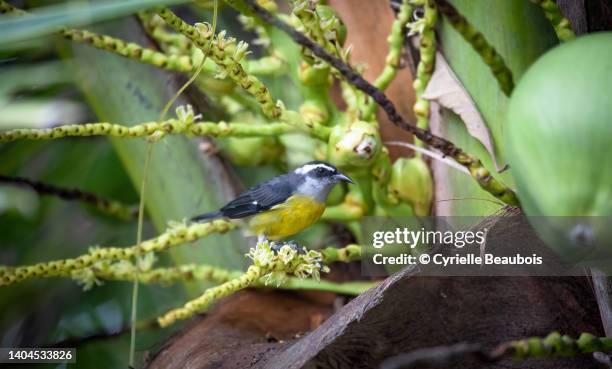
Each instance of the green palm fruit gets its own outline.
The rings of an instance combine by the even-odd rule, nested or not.
[[[303,86],[302,90],[305,100],[301,106],[299,111],[303,118],[308,123],[315,123],[327,124],[330,118],[329,99],[329,89],[332,81],[330,77],[330,67],[325,64],[310,64],[306,62],[302,62],[298,69],[298,76]]]
[[[307,123],[315,123],[326,124],[329,119],[329,113],[323,101],[315,100],[307,100],[299,107],[299,112],[303,119]]]
[[[224,152],[229,156],[231,161],[237,165],[250,167],[282,162],[284,158],[284,146],[280,144],[275,137],[253,137],[241,138],[229,137],[225,139]]]
[[[383,147],[380,155],[375,164],[371,170],[371,175],[373,179],[372,184],[372,196],[374,203],[373,215],[378,217],[393,218],[394,224],[406,221],[406,217],[410,217],[414,215],[413,207],[406,202],[400,201],[395,197],[389,196],[388,191],[388,186],[391,176],[392,168],[391,160],[387,148]]]
[[[341,204],[343,202],[347,192],[345,186],[334,186],[334,187],[329,194],[326,202],[327,206],[332,206]]]
[[[320,65],[314,65],[303,62],[299,64],[298,73],[298,77],[300,81],[303,85],[310,86],[315,86],[322,85],[326,86],[331,84],[330,73],[330,66],[322,64]]]
[[[328,144],[327,157],[330,162],[343,169],[348,170],[368,167],[375,162],[381,150],[382,146],[381,139],[377,127],[369,123],[362,121],[357,121],[346,124],[341,124],[333,127]]]
[[[508,121],[505,135],[508,158],[518,189],[518,194],[524,211],[527,215],[548,217],[532,217],[531,222],[538,233],[555,249],[562,255],[574,260],[584,260],[589,254],[591,260],[612,256],[611,227],[605,225],[602,216],[612,216],[612,90],[612,32],[588,35],[563,44],[548,52],[533,64],[520,81],[512,96],[508,112]]]
[[[393,164],[389,183],[387,188],[389,196],[391,200],[398,203],[402,201],[406,202],[412,205],[415,214],[419,216],[426,216],[430,214],[431,205],[433,197],[433,182],[430,170],[426,163],[420,158],[416,157],[414,158],[400,158]]]

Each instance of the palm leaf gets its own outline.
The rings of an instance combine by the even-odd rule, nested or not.
[[[79,27],[89,24],[129,15],[138,11],[161,5],[171,5],[188,2],[188,0],[107,0],[88,3],[65,3],[33,9],[27,16],[15,17],[2,17],[0,23],[0,45],[16,42],[53,33],[63,27]]]

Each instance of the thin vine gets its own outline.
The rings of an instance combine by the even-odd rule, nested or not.
[[[181,223],[173,224],[162,234],[154,238],[144,241],[137,245],[126,247],[92,247],[86,254],[73,258],[38,263],[30,266],[4,267],[0,268],[0,287],[10,285],[30,279],[60,276],[81,269],[89,267],[100,261],[110,261],[127,260],[153,252],[161,252],[182,244],[194,241],[213,233],[224,233],[235,228],[235,224],[222,220],[211,222],[186,225]]]

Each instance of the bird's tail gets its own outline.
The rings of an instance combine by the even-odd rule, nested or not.
[[[220,211],[214,211],[216,212],[211,212],[202,214],[194,217],[189,220],[192,222],[203,222],[215,219],[221,217],[222,215]]]

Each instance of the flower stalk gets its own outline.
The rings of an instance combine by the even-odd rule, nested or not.
[[[514,86],[513,76],[512,73],[499,53],[495,49],[475,27],[462,15],[458,11],[455,7],[446,0],[435,0],[438,7],[439,12],[444,15],[452,26],[473,48],[480,56],[483,61],[490,69],[497,81],[501,89],[506,96],[510,96]]]
[[[342,262],[347,263],[361,260],[362,250],[362,246],[355,244],[350,244],[342,248],[328,247],[320,250],[323,258],[323,262],[327,264],[335,262]]]
[[[138,272],[139,283],[169,285],[179,282],[198,280],[221,284],[240,277],[244,271],[236,270],[230,270],[209,265],[197,264],[187,264],[174,267],[162,267]],[[316,281],[301,279],[294,277],[289,277],[276,288],[288,290],[313,290],[331,292],[354,296],[358,295],[375,285],[375,282],[367,281],[358,281],[338,283],[324,280]],[[115,264],[105,265],[95,265],[89,269],[92,273],[83,273],[83,269],[66,276],[81,282],[86,288],[94,285],[93,278],[100,280],[133,281],[135,273],[133,264],[126,261],[121,261]],[[359,261],[359,258],[347,257],[335,261],[344,262]],[[268,287],[261,281],[257,281],[251,286],[259,288]],[[347,254],[346,250],[340,249],[339,254]]]
[[[422,97],[433,74],[435,64],[436,42],[435,28],[438,18],[438,13],[436,5],[433,0],[420,1],[424,7],[424,14],[422,19],[417,20],[419,31],[421,35],[419,43],[420,59],[416,73],[416,77],[413,83],[416,99],[414,107],[414,111],[417,119],[416,125],[423,129],[428,129],[429,124],[430,108],[429,101]],[[422,141],[417,142],[422,145]]]
[[[84,30],[76,29],[62,29],[57,33],[66,39],[75,42],[88,44],[98,49],[108,51],[130,59],[155,66],[164,69],[181,72],[191,72],[195,70],[191,57],[186,55],[172,54],[167,54],[149,48],[143,47],[135,43],[125,41],[121,39]]]
[[[403,47],[406,37],[406,26],[410,20],[413,11],[413,7],[409,0],[403,0],[401,4],[395,20],[392,25],[390,33],[387,39],[389,45],[389,49],[385,61],[385,65],[381,73],[372,84],[383,92],[387,88],[397,75],[401,66],[401,58]],[[377,107],[375,102],[369,100],[364,111],[364,120],[372,120]]]
[[[289,244],[284,244],[277,251],[274,244],[267,241],[261,241],[246,255],[253,260],[253,264],[241,275],[218,286],[208,289],[199,297],[188,302],[182,307],[170,311],[158,318],[158,322],[161,327],[167,327],[179,320],[186,319],[201,311],[206,309],[215,302],[222,298],[253,285],[261,278],[266,285],[273,284],[279,286],[286,281],[288,275],[293,275],[302,279],[310,277],[318,282],[320,272],[328,272],[329,268],[323,265],[323,258],[322,253],[312,250],[307,251],[304,249],[300,250]]]
[[[242,42],[236,43],[236,40],[232,38],[225,38],[225,32],[214,35],[210,25],[203,23],[198,23],[194,26],[188,24],[170,10],[166,8],[162,8],[158,10],[158,15],[171,27],[176,31],[188,37],[196,46],[202,50],[206,50],[209,44],[211,48],[209,56],[217,65],[220,69],[223,75],[227,75],[231,79],[249,93],[254,96],[261,107],[263,114],[269,118],[277,118],[281,115],[281,111],[274,101],[267,87],[256,77],[247,73],[240,62],[247,52],[248,44]]]
[[[317,124],[305,124],[298,116],[288,120],[292,124],[284,123],[254,124],[247,123],[203,122],[186,124],[182,119],[171,119],[160,122],[147,122],[131,126],[109,123],[105,122],[67,125],[44,129],[16,129],[0,132],[0,142],[10,142],[20,140],[49,140],[70,137],[104,136],[130,138],[147,137],[156,134],[166,135],[167,134],[195,136],[224,137],[273,137],[290,133],[305,132],[313,137],[326,141],[330,133],[330,128]]]
[[[406,36],[406,26],[410,20],[413,9],[413,7],[408,0],[403,0],[398,12],[397,16],[392,25],[390,33],[387,39],[389,45],[389,49],[385,61],[385,66],[382,72],[377,78],[374,83],[376,87],[382,90],[386,89],[397,74],[401,65],[401,56]]]
[[[182,307],[170,311],[157,319],[159,326],[164,327],[170,326],[179,320],[187,319],[197,313],[206,309],[214,302],[222,298],[230,295],[238,291],[248,287],[261,277],[267,271],[256,265],[251,265],[246,272],[238,277],[222,284],[218,286],[207,289],[201,296],[187,303]]]
[[[187,73],[192,73],[197,70],[198,54],[191,55],[191,42],[184,35],[170,33],[162,29],[153,18],[141,13],[141,18],[146,29],[168,52],[162,52],[114,37],[85,30],[64,28],[56,33],[62,37],[70,41],[87,44],[98,49],[113,53],[145,64],[149,64],[165,70]],[[259,59],[243,61],[246,72],[255,75],[280,75],[285,71],[286,66],[283,60],[276,56],[270,56]],[[0,14],[26,15],[26,12],[0,0]],[[216,73],[216,68],[213,62],[204,64],[203,72]]]
[[[191,54],[194,48],[192,42],[188,38],[181,34],[169,30],[165,22],[153,11],[142,11],[137,14],[140,20],[146,33],[155,41],[160,49],[167,53],[173,53],[186,55]]]
[[[536,337],[513,341],[501,346],[498,353],[493,352],[492,356],[503,352],[508,354],[516,359],[524,359],[530,357],[568,357],[575,356],[579,354],[590,353],[601,351],[608,351],[612,349],[612,338],[608,337],[598,337],[588,333],[582,333],[577,340],[566,335],[562,335],[557,332],[553,332],[544,338]]]
[[[222,220],[217,220],[209,223],[181,224],[175,224],[170,227],[164,233],[157,237],[144,241],[138,245],[127,247],[117,247],[91,248],[88,253],[75,258],[39,263],[31,266],[5,267],[0,269],[0,286],[6,286],[29,279],[64,276],[77,270],[89,267],[101,261],[129,260],[153,252],[160,252],[181,244],[191,242],[213,233],[224,233],[235,228],[235,224]]]
[[[575,38],[576,34],[571,27],[570,21],[562,15],[560,8],[555,0],[531,0],[531,2],[541,7],[546,17],[551,23],[559,40],[562,41],[568,41]]]

